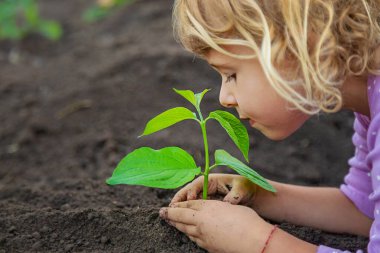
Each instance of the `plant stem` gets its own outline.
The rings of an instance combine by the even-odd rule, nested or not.
[[[202,120],[201,125],[202,133],[204,142],[205,158],[205,163],[204,176],[203,195],[203,199],[207,200],[208,183],[209,165],[209,151],[207,135],[206,128],[206,122]]]
[[[209,149],[207,135],[206,127],[206,123],[209,118],[208,118],[204,120],[203,116],[201,112],[200,107],[196,106],[196,109],[198,113],[200,121],[200,124],[202,132],[204,144],[205,156],[205,168],[203,174],[204,178],[203,193],[203,199],[205,200],[207,199],[208,191],[208,184],[209,164]]]

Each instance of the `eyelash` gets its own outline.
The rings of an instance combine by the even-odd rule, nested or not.
[[[236,74],[232,74],[228,76],[227,75],[226,82],[226,83],[230,82],[233,78],[235,81],[236,77]]]

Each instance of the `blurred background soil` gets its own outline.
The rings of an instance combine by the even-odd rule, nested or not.
[[[169,203],[176,190],[165,190],[123,185],[111,187],[105,184],[105,179],[111,175],[116,164],[124,155],[141,146],[160,148],[167,146],[180,146],[194,155],[198,163],[202,164],[203,144],[199,128],[190,122],[184,122],[151,136],[137,139],[147,121],[155,115],[173,106],[189,106],[185,101],[173,92],[171,88],[190,89],[199,92],[206,88],[213,88],[204,98],[203,109],[204,113],[220,108],[218,97],[220,80],[217,74],[201,60],[184,51],[173,39],[171,24],[171,0],[140,0],[117,11],[101,22],[86,24],[81,18],[82,12],[92,4],[92,0],[39,0],[42,16],[60,21],[64,30],[63,38],[58,42],[51,42],[37,35],[32,35],[19,42],[0,41],[0,252],[204,252],[185,236],[159,219],[158,210]],[[348,170],[347,159],[354,153],[351,141],[353,118],[351,113],[343,112],[335,115],[320,115],[312,119],[294,135],[285,141],[275,142],[268,140],[255,130],[249,129],[251,141],[250,166],[271,180],[302,185],[339,186]],[[280,227],[307,241],[353,251],[366,246],[367,238],[327,233],[319,230],[282,223]],[[222,147],[238,157],[242,158],[223,130],[215,123],[210,123],[208,130],[211,150]],[[219,168],[217,172],[233,173],[228,169]]]

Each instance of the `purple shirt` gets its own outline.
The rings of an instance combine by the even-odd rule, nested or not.
[[[355,155],[349,161],[350,168],[349,172],[344,179],[345,184],[341,185],[340,189],[355,205],[363,214],[374,220],[371,227],[370,234],[370,240],[367,249],[368,253],[380,253],[380,76],[370,76],[368,79],[368,99],[370,111],[370,118],[355,112],[355,117],[354,128],[355,132],[352,138],[355,148]],[[345,253],[350,252],[331,248],[321,245],[318,249],[317,253]],[[361,253],[363,250],[357,250],[356,253]]]

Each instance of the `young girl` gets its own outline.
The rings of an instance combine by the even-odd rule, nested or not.
[[[224,202],[212,200],[196,200],[202,189],[203,178],[199,178],[182,189],[175,195],[170,206],[160,210],[160,216],[184,233],[201,247],[211,252],[290,253],[305,252],[347,252],[321,245],[313,245],[297,238],[266,222],[262,217],[279,222],[283,221],[333,232],[369,236],[368,253],[380,253],[380,44],[380,0],[283,0],[279,1],[257,0],[176,0],[174,7],[174,26],[176,34],[184,47],[207,61],[222,77],[220,101],[223,106],[235,108],[241,118],[249,120],[251,126],[273,140],[281,140],[292,134],[310,117],[321,112],[333,113],[345,108],[355,112],[355,117],[353,142],[356,147],[355,156],[349,161],[350,169],[340,189],[325,187],[307,187],[271,182],[277,190],[275,194],[265,191],[239,175],[212,174],[209,178],[209,194],[225,194]]]

